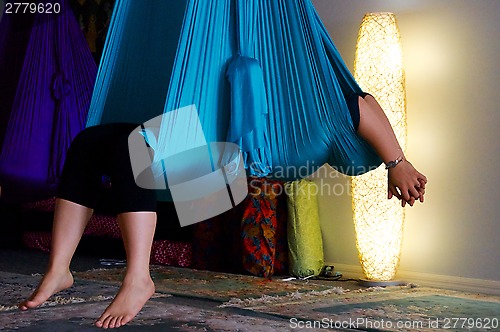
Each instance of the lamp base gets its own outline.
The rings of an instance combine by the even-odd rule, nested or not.
[[[402,281],[394,280],[384,281],[380,281],[365,279],[358,279],[358,284],[365,287],[384,287],[397,286],[401,286],[406,285],[406,283]]]

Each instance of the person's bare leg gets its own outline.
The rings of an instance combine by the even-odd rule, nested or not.
[[[395,167],[389,169],[388,182],[388,198],[391,198],[393,195],[402,200],[402,206],[408,203],[412,206],[417,198],[423,203],[423,198],[427,181],[426,177],[420,173],[407,161],[391,126],[384,112],[376,100],[372,96],[368,95],[364,98],[359,97],[360,122],[358,129],[358,133],[362,137],[375,149],[377,153],[385,163],[401,158],[404,161]]]
[[[133,319],[140,311],[145,304],[155,292],[155,287],[150,275],[149,265],[151,249],[156,225],[156,213],[152,212],[130,212],[119,214],[118,220],[127,256],[127,270],[121,287],[114,299],[105,311],[96,322],[96,326],[104,328],[116,328],[124,325]]]
[[[51,249],[47,271],[36,289],[30,297],[19,305],[20,310],[25,310],[39,306],[54,294],[62,290],[70,287],[73,283],[73,278],[70,269],[70,263],[79,242],[83,234],[85,228],[93,212],[92,209],[64,199],[57,199],[56,204],[52,234]]]

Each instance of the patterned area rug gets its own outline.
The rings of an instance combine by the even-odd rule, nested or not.
[[[118,287],[113,285],[111,286],[81,280],[77,280],[71,288],[63,291],[48,300],[43,306],[52,306],[78,303],[103,301],[112,299],[118,290]],[[1,287],[0,296],[0,311],[17,311],[17,306],[21,301],[29,296],[34,290],[42,276],[40,275],[34,275],[30,276],[5,272],[0,272],[0,283]]]
[[[348,289],[354,283],[343,283],[344,287],[331,287],[339,283],[311,281],[296,281],[286,282],[278,279],[270,281],[255,277],[167,267],[153,267],[152,272],[158,291],[134,320],[120,331],[312,331],[326,330],[341,331],[499,331],[500,297],[409,286],[404,287]],[[100,330],[93,326],[93,322],[109,304],[118,287],[124,269],[100,269],[91,271],[75,273],[75,284],[71,289],[61,292],[47,302],[43,307],[25,312],[17,310],[16,304],[29,295],[40,279],[40,275],[31,276],[0,272],[0,330],[33,331],[79,331]]]
[[[184,268],[163,267],[157,266],[151,268],[151,274],[155,282],[157,292],[187,297],[200,298],[223,302],[228,301],[234,298],[248,299],[253,298],[259,298],[264,295],[271,296],[283,296],[293,293],[306,293],[332,290],[331,286],[314,282],[292,281],[283,281],[279,278],[275,278],[271,281],[258,277],[247,275],[240,275],[196,270]],[[86,280],[103,281],[118,285],[122,279],[124,274],[124,269],[117,269],[109,270],[104,269],[85,272],[80,272],[75,274],[76,279]]]
[[[197,306],[190,303],[180,303],[171,297],[167,298],[157,298],[150,300],[132,322],[121,328],[117,331],[222,331],[244,331],[267,332],[271,331],[284,332],[290,330],[287,322],[272,317],[268,318],[234,312],[222,311],[216,308],[207,308],[202,305]],[[43,331],[103,331],[93,326],[95,319],[106,309],[107,302],[85,303],[45,307],[27,312],[11,311],[0,314],[0,331],[32,331],[36,332]]]
[[[17,304],[30,295],[40,279],[41,275],[24,275],[4,272],[0,272],[0,331],[103,331],[92,325],[109,304],[118,290],[118,282],[114,278],[120,278],[121,270],[109,269],[83,273],[89,279],[75,278],[75,284],[69,289],[61,292],[51,298],[39,308],[23,312],[17,309]],[[184,297],[176,297],[158,291],[133,321],[120,329],[120,331],[261,331],[289,331],[288,322],[271,315],[263,315],[234,308],[218,308],[219,302],[215,303],[211,300],[207,300]],[[161,283],[157,275],[156,282]],[[104,282],[97,278],[105,278]]]
[[[373,288],[365,290],[351,291],[345,291],[342,295],[334,294],[328,294],[308,298],[304,297],[295,299],[289,298],[277,298],[266,303],[253,303],[246,301],[231,301],[223,306],[234,306],[257,312],[263,312],[287,319],[291,322],[291,326],[325,328],[347,328],[355,330],[372,331],[438,331],[442,330],[461,331],[500,331],[500,297],[466,293],[428,288],[397,287],[385,288]]]

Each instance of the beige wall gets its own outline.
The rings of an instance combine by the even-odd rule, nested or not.
[[[405,60],[408,108],[408,158],[430,179],[425,204],[407,209],[402,257],[400,269],[414,272],[500,281],[500,183],[499,179],[500,163],[499,138],[500,126],[500,94],[497,90],[500,76],[500,49],[498,35],[500,31],[500,0],[392,0],[312,0],[351,71],[359,24],[365,12],[388,11],[396,13],[401,31]],[[329,263],[354,265],[358,264],[349,196],[339,197],[333,196],[320,197],[320,211],[325,242],[326,259]]]

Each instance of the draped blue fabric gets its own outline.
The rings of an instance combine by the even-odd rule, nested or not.
[[[180,30],[183,21],[186,5],[186,0],[149,0],[145,1],[127,0],[125,1],[116,1],[107,37],[92,98],[87,126],[103,123],[123,122],[142,123],[162,113],[169,84],[172,68],[176,53]]]
[[[256,175],[268,175],[272,169],[272,160],[267,133],[266,123],[268,112],[268,107],[263,73],[259,62],[255,57],[254,49],[257,24],[257,14],[259,10],[259,2],[250,0],[236,0],[237,54],[230,63],[226,71],[226,76],[231,85],[231,102],[230,123],[228,131],[227,141],[235,143],[241,147],[246,165],[250,165],[252,173]]]
[[[197,107],[204,134],[208,142],[229,141],[241,144],[250,173],[261,176],[266,174],[282,179],[295,179],[309,174],[326,162],[343,172],[352,175],[364,173],[381,162],[372,148],[356,134],[346,103],[346,98],[352,94],[362,92],[342,60],[310,0],[220,0],[214,1],[188,0],[185,6],[182,23],[176,28],[163,28],[180,11],[169,9],[176,1],[145,1],[119,0],[111,26],[87,125],[121,121],[144,121],[162,113],[193,104]],[[166,141],[176,119],[162,124],[158,136],[158,152],[169,150]],[[126,33],[131,29],[138,29],[145,24],[154,24],[159,28],[143,35],[141,44],[135,47],[135,37]],[[151,62],[151,66],[157,66],[156,77],[151,77],[144,70],[145,62]],[[176,51],[170,70],[164,70],[169,59],[167,55],[174,47]],[[149,48],[155,49],[154,60],[145,53]],[[169,18],[155,19],[160,11]],[[162,98],[164,102],[163,107],[157,106]],[[161,50],[156,48],[155,43],[161,44]],[[149,98],[141,98],[147,91]]]
[[[13,72],[2,66],[7,75],[0,78],[16,77],[16,88],[1,96],[3,100],[13,100],[9,105],[9,115],[0,156],[0,184],[2,188],[2,198],[16,200],[53,194],[62,168],[67,150],[74,136],[84,128],[96,75],[97,68],[82,32],[66,1],[59,1],[62,11],[58,14],[36,14],[29,23],[22,26],[25,44],[4,45],[3,43],[20,34],[17,19],[26,19],[21,15],[16,16],[3,14],[0,30],[8,33],[0,38],[0,58],[11,58],[10,53],[22,54],[19,65],[20,69]]]

